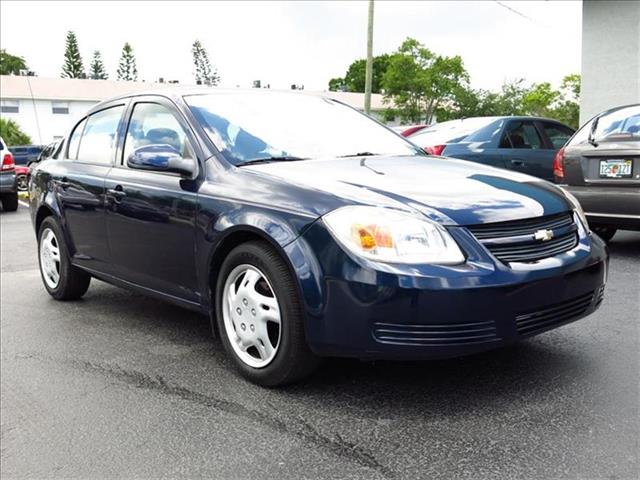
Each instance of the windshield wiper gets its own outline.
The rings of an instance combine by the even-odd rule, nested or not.
[[[361,152],[353,154],[341,155],[337,157],[340,158],[357,157],[366,156],[375,156],[380,154],[370,152],[368,151],[363,151],[365,152]]]
[[[588,137],[588,142],[593,146],[598,148],[598,144],[595,140],[595,132],[597,128],[600,117],[601,116],[598,116],[593,120]]]
[[[289,161],[299,161],[309,159],[305,157],[289,156],[271,156],[267,157],[249,160],[241,163],[237,166],[239,167],[258,164],[278,162]]]

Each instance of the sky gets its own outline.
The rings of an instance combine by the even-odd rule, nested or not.
[[[192,42],[197,38],[202,42],[221,78],[221,86],[248,87],[258,79],[274,88],[288,88],[292,84],[303,84],[307,90],[326,90],[330,78],[343,76],[351,61],[366,56],[367,1],[227,2],[123,2],[23,2],[3,0],[0,4],[0,48],[25,58],[30,69],[42,77],[59,77],[62,67],[66,32],[73,29],[76,33],[86,70],[94,50],[101,50],[110,78],[114,79],[123,44],[128,41],[134,49],[140,79],[155,81],[160,77],[193,84]],[[529,82],[548,81],[557,86],[565,74],[580,73],[582,1],[387,1],[377,0],[375,4],[374,55],[394,52],[406,37],[413,37],[438,54],[462,57],[474,88],[497,89],[506,81],[524,77]]]

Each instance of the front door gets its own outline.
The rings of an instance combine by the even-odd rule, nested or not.
[[[159,144],[170,145],[182,153],[183,157],[196,159],[191,132],[186,122],[169,101],[157,97],[141,97],[132,106],[123,148],[123,154],[106,179],[107,210],[106,221],[112,262],[119,278],[143,287],[191,302],[200,303],[195,264],[195,229],[198,180],[184,178],[177,173],[157,172],[129,168],[126,159],[137,148],[148,145]]]
[[[512,170],[548,180],[553,181],[553,151],[546,149],[540,134],[533,121],[525,120],[510,120],[505,127],[500,140],[498,151],[507,169]]]

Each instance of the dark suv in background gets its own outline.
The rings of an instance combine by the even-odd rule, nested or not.
[[[558,153],[554,162],[554,172],[556,183],[564,184],[566,189],[578,198],[587,216],[589,223],[593,230],[606,240],[610,240],[615,234],[617,229],[640,230],[640,103],[608,110],[596,116],[585,124]]]

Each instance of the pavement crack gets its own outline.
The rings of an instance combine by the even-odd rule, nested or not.
[[[356,443],[348,442],[336,433],[334,437],[327,436],[300,417],[293,421],[287,421],[258,410],[251,409],[239,403],[197,392],[169,382],[159,374],[154,376],[135,370],[124,369],[118,365],[78,360],[67,360],[62,362],[69,364],[73,367],[88,373],[97,374],[112,378],[135,387],[149,390],[172,396],[225,413],[251,420],[271,428],[279,432],[293,436],[304,442],[331,452],[336,455],[354,462],[362,466],[373,469],[387,478],[394,478],[394,474],[389,468],[381,464],[372,453]],[[38,355],[25,355],[21,358],[38,359]],[[39,358],[47,361],[56,360],[50,358]]]

